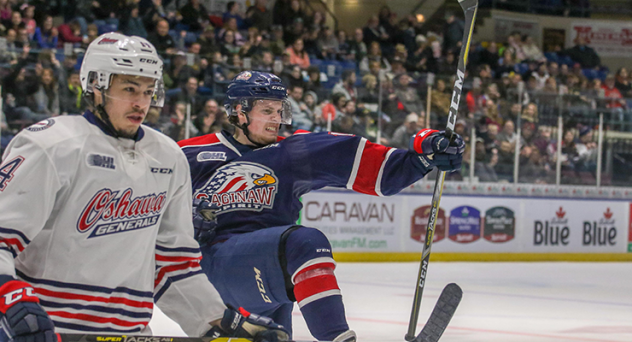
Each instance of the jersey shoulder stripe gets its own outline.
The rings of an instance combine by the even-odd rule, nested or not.
[[[178,144],[181,148],[190,147],[210,145],[215,144],[221,142],[218,136],[219,132],[214,134],[209,134],[184,140],[178,142]]]

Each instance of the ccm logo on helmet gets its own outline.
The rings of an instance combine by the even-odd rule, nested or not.
[[[147,58],[141,58],[139,61],[142,63],[154,64],[158,64],[158,61],[153,59]]]

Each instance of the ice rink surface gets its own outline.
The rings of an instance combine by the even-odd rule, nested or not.
[[[450,325],[442,337],[441,342],[509,342],[632,341],[632,263],[482,263],[430,262],[427,284],[423,295],[418,332],[428,317],[443,287],[451,281],[459,284],[464,292],[462,301]],[[356,331],[360,342],[376,341],[402,341],[407,330],[419,263],[339,263],[336,272],[343,295],[350,327]],[[179,327],[157,310],[150,324],[155,335],[184,335]],[[294,340],[313,340],[297,307],[294,309]]]

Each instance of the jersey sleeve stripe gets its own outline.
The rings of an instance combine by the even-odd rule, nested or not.
[[[347,183],[347,189],[353,189],[354,183],[355,183],[363,153],[367,140],[364,138],[362,138],[357,148],[352,169],[352,170]]]
[[[196,254],[200,254],[200,249],[198,248],[178,247],[166,247],[158,245],[156,245],[156,249],[163,252],[168,252],[172,253],[179,252],[189,253]]]
[[[168,256],[157,254],[155,255],[156,261],[165,262],[169,262],[173,263],[173,262],[194,261],[198,261],[198,262],[203,258],[200,256],[195,257],[175,256]]]
[[[4,228],[0,227],[0,234],[4,235],[5,234],[11,234],[16,235],[22,240],[24,245],[26,245],[30,244],[31,241],[20,231],[12,229]]]
[[[87,295],[75,294],[67,292],[53,291],[45,289],[37,286],[35,292],[42,295],[51,297],[55,297],[68,300],[80,300],[90,302],[114,303],[118,303],[133,307],[142,308],[153,308],[153,302],[149,301],[146,302],[131,300],[127,298],[117,297],[111,297],[107,298]]]
[[[295,277],[300,273],[305,270],[323,267],[331,268],[335,269],[336,263],[333,258],[327,257],[321,257],[315,258],[310,260],[306,262],[297,269],[291,277],[292,283],[294,283]]]
[[[135,322],[127,321],[115,318],[107,317],[101,317],[79,313],[71,313],[64,311],[48,311],[49,316],[67,318],[84,321],[98,323],[111,323],[118,326],[125,327],[142,327],[146,326],[149,322],[149,320],[145,320],[140,322]]]
[[[20,252],[22,252],[25,248],[19,240],[20,239],[15,238],[9,239],[4,238],[0,238],[0,246],[3,244],[15,250],[16,249]]]
[[[17,253],[12,249],[7,247],[0,247],[0,250],[4,250],[10,252],[12,254],[13,258],[16,258],[17,257]]]
[[[341,295],[341,291],[338,289],[333,289],[327,291],[321,292],[311,296],[304,299],[298,303],[299,307],[301,308],[310,303],[323,298],[336,295]]]
[[[68,308],[76,310],[89,310],[104,313],[115,314],[122,315],[134,318],[145,318],[149,319],[153,316],[151,311],[139,312],[135,312],[127,310],[116,308],[107,307],[92,305],[86,305],[67,303],[59,303],[47,300],[40,298],[40,302],[44,307],[49,308],[63,309]]]
[[[97,333],[101,332],[112,333],[135,333],[140,332],[143,328],[131,329],[115,329],[107,327],[98,327],[100,328],[90,326],[72,323],[64,322],[55,319],[55,317],[51,317],[57,332],[64,332],[68,331],[83,332],[93,332]]]
[[[355,181],[352,187],[352,190],[361,193],[372,195],[377,195],[376,190],[376,186],[378,179],[379,172],[382,166],[389,148],[387,147],[369,142],[367,142],[363,150]]]
[[[67,291],[80,290],[90,292],[97,292],[110,295],[115,292],[119,293],[132,295],[137,297],[152,298],[154,293],[131,289],[124,287],[110,288],[98,286],[81,284],[69,283],[44,279],[39,279],[27,276],[16,268],[16,273],[18,277],[34,285],[45,285],[57,288],[71,289]]]
[[[183,274],[170,277],[168,279],[163,286],[158,289],[158,287],[155,295],[154,299],[157,303],[164,293],[168,290],[172,283],[173,283],[180,280],[192,277],[199,274],[206,276],[202,270],[201,267],[199,270]]]
[[[384,170],[387,163],[391,155],[395,150],[396,149],[393,148],[389,149],[383,162],[380,168],[375,186],[375,191],[377,195],[381,197],[384,196],[381,191],[381,186]]]
[[[219,137],[218,139],[217,135],[222,133],[218,133],[216,134],[208,134],[200,137],[196,137],[184,140],[178,142],[178,145],[182,148],[191,147],[195,147],[213,145],[220,142]]]
[[[155,280],[155,287],[159,287],[158,286],[166,275],[173,272],[189,269],[194,270],[200,269],[200,264],[196,261],[191,261],[185,263],[162,267],[159,270]]]

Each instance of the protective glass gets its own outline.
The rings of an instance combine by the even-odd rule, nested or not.
[[[270,99],[264,98],[257,98],[251,102],[250,109],[251,114],[253,111],[264,115],[251,115],[249,116],[251,120],[270,122],[288,125],[292,124],[292,111],[290,102],[287,100],[282,100],[271,98]]]

